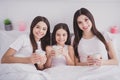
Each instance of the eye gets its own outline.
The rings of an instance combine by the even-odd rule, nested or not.
[[[46,31],[48,29],[45,27],[43,27],[43,30]]]
[[[60,36],[60,34],[56,34],[56,36]]]
[[[63,36],[66,36],[68,34],[63,34]]]
[[[88,19],[85,19],[85,21],[88,21]]]
[[[36,28],[39,28],[39,25],[36,25]]]
[[[76,23],[80,24],[83,22],[79,21]]]

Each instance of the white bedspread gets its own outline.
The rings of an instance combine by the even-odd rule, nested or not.
[[[53,78],[52,80],[120,80],[120,67],[118,66],[112,66],[108,65],[110,66],[103,66],[98,68],[94,67],[80,66],[63,66],[55,67],[44,70],[46,72],[51,75],[52,79]]]
[[[44,71],[40,71],[36,70],[37,69],[33,66],[31,66],[27,64],[0,64],[0,80],[120,80],[120,66],[116,66],[112,65],[99,67],[100,68],[85,66],[59,66],[51,68],[45,69]]]
[[[36,70],[36,68],[35,67],[28,64],[0,64],[0,80],[51,80],[50,76],[46,73],[42,71]]]

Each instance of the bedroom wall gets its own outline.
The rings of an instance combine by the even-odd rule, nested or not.
[[[72,18],[73,20],[73,16],[76,10],[82,7],[86,7],[87,8],[91,11],[94,16],[96,23],[97,26],[99,30],[109,30],[110,27],[115,25],[116,26],[120,26],[120,8],[119,10],[120,4],[120,0],[58,0],[60,1],[56,0],[0,0],[0,29],[4,30],[4,26],[3,21],[5,18],[10,18],[13,24],[15,30],[17,30],[19,25],[21,22],[25,23],[27,27],[27,30],[29,30],[29,25],[30,27],[31,22],[35,16],[39,15],[46,16],[49,20],[51,24],[51,33],[54,25],[60,22],[64,22],[68,24],[70,27],[70,31],[73,32],[73,26],[72,28],[73,23]]]

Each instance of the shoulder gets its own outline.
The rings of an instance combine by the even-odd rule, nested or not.
[[[17,38],[21,39],[24,39],[29,38],[29,35],[25,34],[22,35]]]
[[[68,49],[71,50],[73,49],[73,46],[72,45],[68,45]]]
[[[101,31],[101,33],[103,36],[108,35],[109,35],[109,32],[105,31]]]
[[[69,45],[68,48],[69,54],[74,55],[74,51],[73,46]]]
[[[101,32],[101,33],[107,42],[111,41],[112,39],[109,32],[106,32],[105,31]]]
[[[71,37],[72,41],[75,37],[75,36],[74,33]]]
[[[17,42],[22,41],[23,41],[27,39],[27,35],[23,34],[23,35],[18,36],[15,41],[19,41]]]
[[[73,45],[73,40],[74,42],[75,35],[72,35],[71,40],[71,45]]]
[[[21,43],[19,44],[24,43],[28,43],[30,39],[29,36],[30,35],[24,34],[20,36],[15,40],[15,43]]]
[[[109,36],[110,33],[106,31],[101,31],[100,33],[104,36]]]

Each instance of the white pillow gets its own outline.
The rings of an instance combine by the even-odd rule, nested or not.
[[[25,32],[15,31],[17,30],[14,30],[10,31],[0,31],[0,62],[3,55],[7,50],[8,49],[10,44],[18,37]]]

